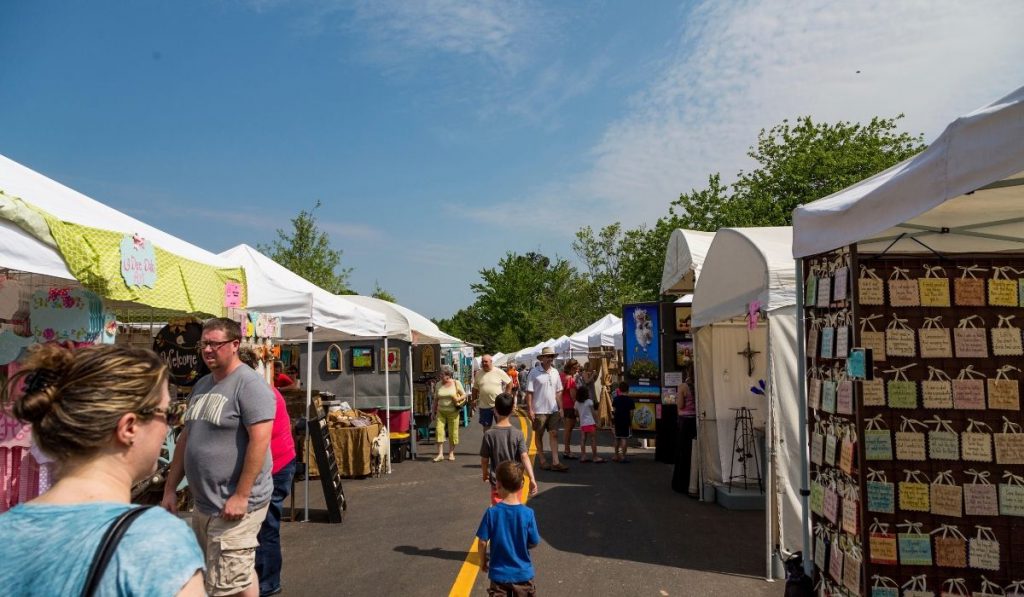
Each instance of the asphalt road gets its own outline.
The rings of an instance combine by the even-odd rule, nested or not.
[[[538,471],[541,492],[527,503],[537,515],[542,542],[533,552],[538,593],[552,595],[618,596],[623,595],[782,595],[785,583],[763,581],[764,512],[730,511],[674,493],[670,488],[671,466],[654,461],[654,450],[630,449],[632,463],[583,464],[569,460],[570,472]],[[319,480],[310,480],[310,522],[283,523],[284,595],[485,595],[488,582],[470,552],[479,520],[488,503],[488,485],[481,480],[478,453],[482,431],[476,422],[463,429],[456,462],[430,462],[437,449],[433,444],[421,444],[418,460],[394,464],[392,476],[344,481],[349,506],[342,524],[328,524]],[[303,490],[301,482],[295,487],[298,519],[302,518]],[[598,454],[611,459],[610,436],[605,436]]]

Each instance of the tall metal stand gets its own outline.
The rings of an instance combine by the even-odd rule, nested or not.
[[[730,465],[729,484],[731,489],[735,480],[740,480],[742,488],[747,488],[750,484],[750,464],[752,460],[758,488],[763,494],[764,490],[759,460],[757,455],[756,440],[754,432],[752,409],[745,407],[731,409],[737,412],[734,426],[733,457]],[[737,461],[743,467],[740,473],[736,474],[735,470]]]

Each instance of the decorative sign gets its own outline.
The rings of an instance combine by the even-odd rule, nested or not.
[[[33,293],[30,302],[30,319],[32,332],[37,343],[69,340],[80,343],[96,341],[104,331],[106,323],[106,317],[100,297],[86,289],[52,288],[47,291],[40,290]]]
[[[904,481],[899,483],[899,507],[903,510],[925,512],[930,512],[930,497],[929,484],[915,481]]]
[[[900,566],[913,565],[931,566],[933,562],[932,556],[931,541],[929,535],[918,532],[898,533],[899,559]]]
[[[894,307],[915,307],[921,305],[918,282],[914,280],[907,279],[907,270],[895,266],[893,274],[888,281],[888,285],[890,300],[890,304]]]
[[[887,382],[887,387],[888,403],[891,408],[896,408],[913,409],[917,407],[917,396],[916,394],[917,386],[916,382],[908,381],[894,380]]]
[[[866,406],[885,406],[885,388],[883,379],[878,378],[873,380],[868,380],[861,382],[863,404]]]
[[[999,570],[1000,552],[1000,546],[993,533],[991,527],[980,526],[976,526],[977,532],[977,536],[969,540],[969,566],[972,568],[996,571]]]
[[[985,408],[985,383],[982,379],[970,378],[967,372],[972,370],[969,368],[961,372],[960,376],[956,379],[952,381],[952,385],[954,409],[961,410],[973,410]]]
[[[878,429],[876,430],[864,430],[865,456],[866,460],[892,460],[892,444],[890,430]]]
[[[825,463],[831,466],[835,466],[836,462],[835,458],[836,456],[836,449],[838,444],[836,436],[830,432],[826,437],[825,456]]]
[[[885,348],[885,333],[880,331],[865,331],[861,333],[861,344],[863,348],[872,350],[872,361],[883,361],[886,359]]]
[[[963,270],[963,277],[954,279],[954,301],[957,306],[985,306],[985,280],[967,276],[973,276],[975,272],[980,272],[985,270],[975,265],[971,266],[958,266],[958,269]]]
[[[196,319],[186,319],[178,321],[170,322],[159,331],[154,339],[153,349],[162,360],[167,364],[170,374],[170,382],[178,386],[191,387],[203,376],[210,372],[201,356],[201,350],[199,344],[202,334],[202,324]]]
[[[935,327],[927,328],[928,327],[918,330],[918,336],[920,348],[920,353],[922,358],[951,358],[953,354],[950,332],[948,328]]]
[[[833,293],[835,301],[842,301],[847,300],[849,283],[849,267],[840,267],[836,269],[833,280]]]
[[[951,485],[932,483],[931,488],[930,500],[931,502],[931,513],[938,515],[956,517],[962,517],[963,513],[963,496],[962,487],[958,485]]]
[[[130,287],[137,287],[144,286],[150,288],[155,287],[157,278],[157,267],[155,251],[153,244],[139,235],[135,234],[123,236],[120,244],[121,274],[126,285]]]
[[[942,530],[950,529],[948,534],[934,537],[935,549],[935,562],[936,566],[953,568],[967,568],[967,544],[963,535],[956,531],[956,527],[950,527],[943,525]]]
[[[889,482],[871,481],[867,481],[867,505],[868,511],[872,512],[893,514],[895,510],[894,507],[894,484]]]
[[[36,343],[35,339],[31,337],[24,337],[16,335],[9,329],[4,329],[0,334],[0,365],[6,365],[18,359],[24,349]]]
[[[1000,515],[1024,517],[1024,478],[1005,471],[1004,476],[1008,481],[1004,483],[1000,483],[998,487],[999,507],[999,511]]]
[[[225,284],[225,297],[224,306],[228,308],[238,308],[242,306],[241,301],[241,284],[234,281],[227,281]]]
[[[860,380],[867,379],[869,370],[868,363],[867,351],[862,348],[853,348],[848,355],[846,368],[848,377]]]
[[[934,460],[950,460],[957,461],[960,459],[959,436],[956,432],[942,431],[930,431],[928,435],[930,457]]]
[[[896,537],[894,535],[883,533],[871,533],[869,537],[869,543],[870,561],[875,564],[890,565],[897,565],[898,561]]]
[[[967,471],[968,476],[974,474],[975,482],[963,485],[964,501],[964,511],[967,516],[999,516],[999,507],[996,486],[987,481],[988,471],[979,472],[971,470]]]
[[[863,305],[884,305],[885,301],[884,296],[884,289],[883,281],[876,275],[874,270],[861,265],[861,276],[858,282],[858,293],[859,303]]]
[[[921,306],[932,307],[950,307],[950,291],[948,278],[944,277],[929,277],[921,278],[917,280],[919,288]],[[942,267],[930,268],[926,267],[928,272],[927,276],[931,276],[934,270],[942,271]]]

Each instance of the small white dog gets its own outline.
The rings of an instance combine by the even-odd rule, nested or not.
[[[646,353],[650,344],[653,340],[653,323],[644,309],[636,309],[633,313],[635,328],[635,335],[638,346],[642,351]]]
[[[388,430],[385,426],[381,426],[380,433],[372,440],[371,447],[371,466],[372,476],[379,477],[383,474],[391,474],[390,441]]]

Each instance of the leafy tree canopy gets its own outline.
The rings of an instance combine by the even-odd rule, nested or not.
[[[348,283],[353,268],[339,268],[343,251],[332,248],[327,234],[318,228],[315,212],[322,205],[319,200],[310,211],[303,210],[291,221],[292,229],[288,232],[279,228],[276,232],[278,238],[268,245],[258,245],[257,249],[278,263],[320,287],[336,294],[352,294]]]

